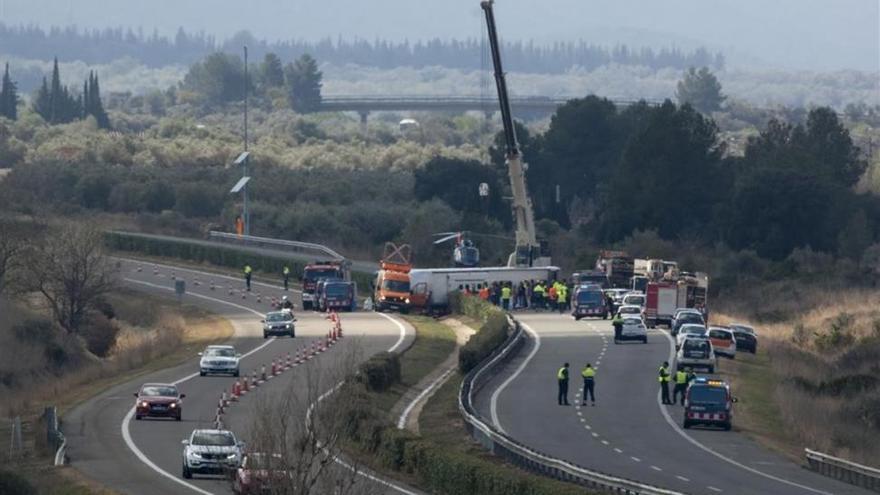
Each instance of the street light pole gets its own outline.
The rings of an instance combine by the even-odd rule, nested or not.
[[[249,98],[248,89],[248,50],[246,44],[243,48],[244,54],[244,152],[248,153],[248,104]],[[243,202],[244,232],[245,235],[250,235],[250,221],[248,209],[248,189],[245,184],[243,191]],[[243,161],[243,177],[248,177],[248,158],[247,155]]]

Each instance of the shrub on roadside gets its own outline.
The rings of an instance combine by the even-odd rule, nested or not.
[[[400,382],[401,376],[401,369],[399,355],[395,353],[384,352],[375,355],[360,365],[359,370],[359,378],[369,391],[381,392]]]
[[[5,470],[0,470],[0,494],[9,495],[37,495],[37,489],[29,483],[26,478],[14,472]]]
[[[504,343],[508,336],[509,325],[506,316],[500,312],[490,315],[486,322],[480,328],[461,349],[459,355],[459,370],[463,373],[467,373],[481,362],[487,358],[499,347]]]
[[[86,323],[81,330],[81,334],[85,341],[86,346],[88,350],[97,356],[106,358],[115,345],[117,336],[119,332],[119,327],[102,313],[95,313],[90,315]]]

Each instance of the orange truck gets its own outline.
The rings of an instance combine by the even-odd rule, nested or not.
[[[380,262],[380,269],[376,274],[373,284],[373,293],[374,307],[376,311],[395,310],[406,314],[412,306],[411,301],[411,280],[410,273],[412,269],[411,258],[411,247],[406,244],[399,246],[389,242],[385,247],[383,258]]]

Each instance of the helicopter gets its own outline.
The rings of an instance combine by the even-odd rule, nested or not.
[[[432,234],[435,236],[442,236],[441,238],[434,241],[435,246],[451,240],[455,240],[455,246],[453,252],[453,260],[456,266],[461,267],[474,267],[478,265],[480,260],[480,253],[473,241],[467,238],[467,232],[446,232],[442,233]]]

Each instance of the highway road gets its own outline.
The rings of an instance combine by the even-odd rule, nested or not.
[[[229,483],[219,478],[202,478],[183,480],[181,476],[181,441],[195,428],[212,427],[221,392],[230,389],[235,379],[230,377],[199,377],[198,358],[194,356],[186,363],[137,378],[103,392],[63,415],[63,428],[69,445],[68,454],[72,465],[86,475],[121,493],[134,494],[224,494],[230,492]],[[239,292],[229,296],[227,286],[242,286],[241,281],[174,267],[174,276],[187,280],[186,302],[203,307],[229,319],[236,331],[231,343],[244,355],[241,366],[243,373],[256,369],[276,358],[292,354],[327,334],[330,324],[320,313],[297,312],[297,338],[263,338],[259,319],[269,308],[268,297],[282,295],[281,289],[255,282],[252,294],[243,300]],[[405,349],[414,339],[414,329],[391,317],[374,313],[355,313],[342,315],[345,338],[317,357],[270,380],[229,409],[223,421],[247,443],[251,415],[263,399],[307,388],[306,379],[322,392],[332,389],[340,378],[336,371],[344,367],[343,360],[365,358],[380,351]],[[176,382],[186,397],[183,402],[183,421],[132,419],[133,394],[144,382]],[[154,274],[151,263],[120,261],[120,268],[125,285],[143,291],[172,296],[171,267],[159,266],[159,274]],[[396,488],[378,480],[361,477],[363,486],[359,493],[414,493],[404,487]],[[259,291],[263,300],[258,304],[254,294]],[[217,284],[214,291],[207,284],[212,280]]]
[[[515,439],[537,450],[591,469],[677,491],[695,494],[863,494],[871,492],[813,473],[777,454],[766,450],[736,430],[727,432],[717,429],[681,429],[683,411],[681,406],[660,405],[657,375],[660,364],[666,359],[672,364],[672,343],[665,330],[650,330],[648,345],[630,342],[614,345],[611,322],[600,320],[574,321],[570,316],[546,313],[529,313],[517,316],[530,335],[529,342],[477,395],[476,406],[482,415]],[[597,367],[596,387],[597,403],[596,407],[580,405],[580,370],[588,361]],[[556,371],[566,361],[571,364],[570,407],[557,405]],[[725,369],[722,358],[719,370]]]

